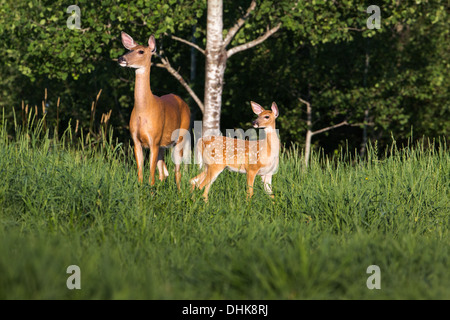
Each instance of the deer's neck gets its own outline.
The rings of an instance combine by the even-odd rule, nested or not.
[[[143,109],[148,107],[151,103],[154,98],[151,90],[150,83],[150,67],[145,67],[147,68],[142,68],[136,69],[136,73],[135,90],[134,94],[135,98],[135,109]]]
[[[267,127],[264,129],[266,136],[265,141],[266,139],[266,146],[269,152],[274,155],[278,155],[280,146],[280,143],[277,132],[274,125],[273,127]]]

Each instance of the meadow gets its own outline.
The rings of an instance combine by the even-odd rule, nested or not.
[[[148,185],[148,160],[143,184],[139,185],[131,147],[120,144],[109,136],[96,145],[86,143],[83,137],[74,138],[71,127],[58,139],[54,139],[38,124],[32,129],[16,128],[14,137],[8,134],[3,120],[0,138],[0,299],[450,299],[449,212],[450,155],[445,140],[422,140],[404,147],[397,146],[394,140],[386,150],[377,150],[377,145],[369,146],[367,159],[361,159],[351,151],[341,150],[333,157],[313,152],[309,169],[304,169],[301,149],[295,145],[282,150],[279,172],[274,176],[273,187],[276,198],[272,201],[264,192],[261,182],[257,177],[255,195],[251,201],[246,201],[245,175],[228,172],[221,174],[211,189],[208,203],[203,202],[200,191],[191,192],[187,181],[200,170],[194,165],[184,166],[182,174],[182,190],[178,191],[174,181],[172,164],[168,160],[171,177],[153,186]],[[66,285],[68,265],[78,265],[81,271],[81,290],[69,290]],[[381,274],[381,289],[368,289],[366,282],[370,275],[366,271],[371,264],[379,266]]]

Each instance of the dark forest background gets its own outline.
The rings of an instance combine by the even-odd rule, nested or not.
[[[258,1],[257,8],[231,44],[236,45],[256,37],[265,31],[265,26],[283,22],[281,29],[257,47],[238,53],[229,59],[225,75],[221,123],[222,128],[248,128],[254,116],[250,107],[250,99],[268,107],[275,100],[280,110],[280,117],[277,124],[283,142],[304,144],[307,127],[305,101],[310,103],[312,111],[312,129],[317,130],[347,121],[346,125],[314,136],[312,144],[330,154],[343,147],[360,151],[363,143],[376,141],[381,148],[394,139],[399,143],[414,139],[448,137],[450,125],[449,72],[449,30],[447,1],[374,1],[381,9],[381,29],[367,29],[366,22],[371,14],[365,11],[371,3],[356,1],[305,1],[298,13],[290,15],[289,7],[294,1]],[[14,112],[19,120],[28,104],[28,112],[45,113],[49,128],[60,127],[59,133],[71,123],[72,128],[78,120],[80,130],[98,130],[102,122],[102,115],[110,112],[109,126],[114,128],[114,136],[128,144],[128,121],[133,106],[134,70],[120,67],[114,59],[126,52],[120,41],[120,32],[125,31],[141,44],[145,44],[150,34],[155,34],[158,48],[199,96],[203,99],[205,61],[204,56],[184,43],[174,40],[173,36],[186,39],[204,47],[206,34],[206,1],[72,1],[0,1],[0,107],[4,108],[4,116],[12,127]],[[175,92],[187,101],[196,120],[202,120],[201,111],[185,89],[166,69],[152,66],[151,88],[157,96]],[[231,27],[245,11],[251,1],[224,1],[224,27]],[[81,29],[70,30],[66,24],[71,15],[65,11],[72,4],[79,5]],[[95,116],[91,109],[97,98]]]

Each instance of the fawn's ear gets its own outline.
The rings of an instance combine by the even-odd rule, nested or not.
[[[264,111],[264,108],[263,108],[258,104],[255,102],[251,101],[251,106],[254,113],[258,115]]]
[[[131,36],[130,36],[126,33],[122,31],[121,34],[121,38],[123,46],[127,49],[130,50],[136,46],[138,46],[137,45]]]
[[[275,117],[278,117],[279,113],[279,111],[276,103],[274,102],[273,101],[271,108],[272,112],[274,113]]]
[[[151,35],[148,41],[148,44],[151,51],[154,52],[156,51],[156,43],[155,39],[153,35]]]

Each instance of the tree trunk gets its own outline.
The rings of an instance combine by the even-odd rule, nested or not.
[[[305,169],[308,167],[310,155],[311,145],[312,135],[313,137],[312,128],[312,111],[310,103],[309,103],[305,101],[301,101],[306,104],[307,114],[307,131],[305,145]]]
[[[307,101],[304,100],[298,96],[298,100],[306,105],[306,109],[307,119],[306,121],[307,125],[307,131],[305,141],[305,160],[304,158],[305,164],[305,170],[308,168],[311,150],[311,141],[313,136],[324,132],[329,131],[342,126],[348,125],[347,119],[337,124],[317,130],[313,131],[312,118],[312,109],[311,104]]]
[[[310,155],[311,145],[312,135],[313,135],[311,130],[309,129],[308,129],[306,134],[305,149],[305,169],[308,168],[309,161]]]
[[[207,8],[206,51],[196,45],[194,38],[191,42],[173,35],[172,34],[171,38],[189,45],[193,48],[204,54],[206,58],[205,69],[205,82],[204,99],[202,103],[199,98],[182,77],[170,64],[167,58],[160,56],[162,63],[155,66],[166,68],[186,89],[200,108],[203,114],[203,121],[202,136],[215,135],[221,135],[220,130],[220,119],[224,79],[224,75],[228,58],[237,53],[252,48],[261,43],[278,31],[282,25],[281,21],[272,28],[267,24],[266,32],[257,38],[249,42],[233,47],[228,50],[226,49],[242,26],[243,26],[257,6],[257,0],[252,0],[247,10],[228,31],[225,38],[223,36],[223,0],[208,0]],[[193,64],[191,69],[195,69],[195,64]]]
[[[227,54],[223,44],[223,0],[208,0],[207,24],[206,55],[206,64],[204,105],[203,124],[203,136],[208,135],[216,135],[220,134],[220,113],[222,101],[223,81],[227,58]]]

